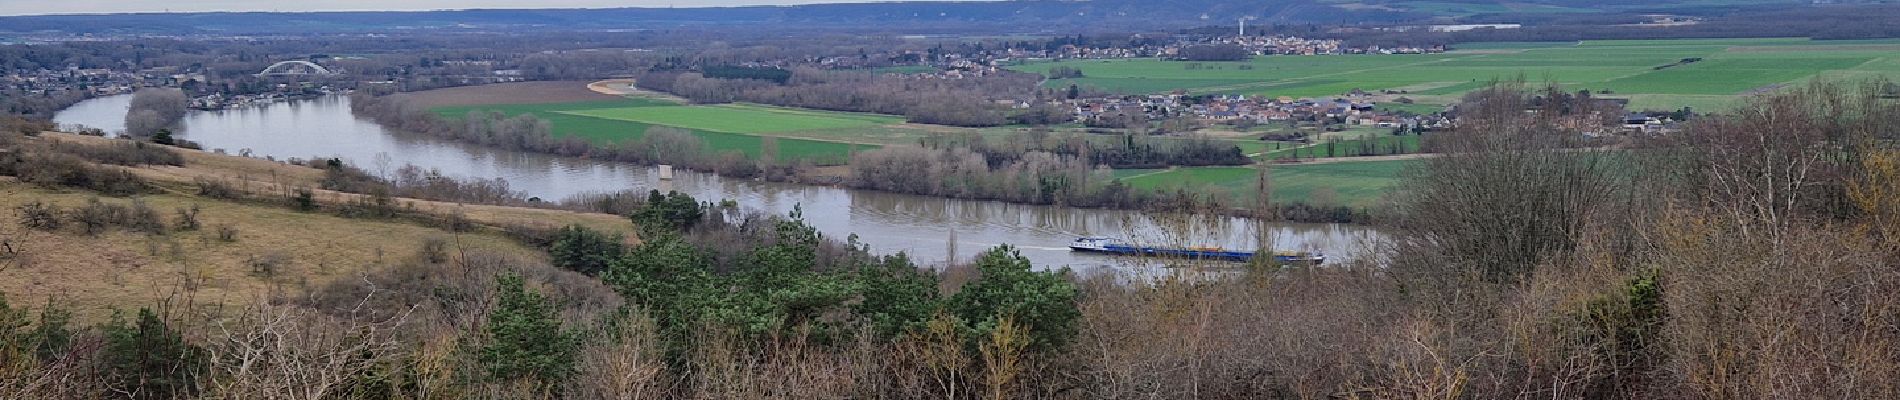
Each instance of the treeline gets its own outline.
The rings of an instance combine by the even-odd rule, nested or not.
[[[515,150],[574,156],[586,155],[591,145],[582,140],[574,138],[555,138],[547,121],[528,114],[510,117],[503,113],[472,111],[459,120],[443,118],[428,110],[398,97],[377,94],[387,94],[386,89],[364,89],[351,93],[351,106],[353,113],[401,131]]]
[[[51,121],[57,112],[92,97],[89,90],[79,90],[47,91],[38,94],[16,89],[0,89],[0,115],[23,121]],[[6,124],[18,126],[19,122]]]
[[[1142,203],[1142,194],[1114,179],[1111,170],[1096,167],[1075,157],[1037,151],[1020,154],[1015,161],[994,165],[981,154],[965,148],[929,148],[893,146],[857,153],[850,164],[854,186],[885,191],[966,199],[995,200],[1036,204],[1055,204],[1083,207],[1129,207]]]
[[[178,123],[188,111],[189,100],[183,92],[177,89],[155,88],[147,88],[135,92],[131,100],[130,107],[125,117],[126,135],[137,137],[157,136],[162,130],[167,130]]]
[[[1172,166],[1241,165],[1253,164],[1237,146],[1205,138],[1174,138],[1170,140],[1125,134],[1114,140],[1101,140],[1095,135],[1031,130],[996,142],[974,133],[934,135],[922,140],[920,147],[891,146],[857,153],[850,162],[851,185],[860,188],[956,198],[1089,207],[1142,208],[1219,207],[1226,199],[1183,192],[1144,191],[1132,188],[1113,177],[1111,168],[1159,168]]]
[[[704,77],[718,79],[747,79],[768,81],[780,84],[788,83],[792,76],[792,72],[783,68],[765,67],[723,66],[709,66],[702,68]]]
[[[1121,134],[1109,136],[1077,133],[1059,133],[1046,130],[1032,129],[1018,135],[1012,135],[999,141],[975,133],[935,135],[922,139],[921,144],[932,148],[963,147],[980,154],[993,166],[1016,162],[1025,154],[1032,151],[1041,151],[1081,159],[1092,165],[1100,165],[1118,169],[1162,168],[1177,166],[1249,165],[1253,163],[1236,144],[1199,136],[1185,137],[1161,137],[1133,134]]]
[[[512,189],[509,183],[502,178],[469,180],[451,177],[435,169],[426,169],[412,165],[405,165],[392,171],[371,172],[336,159],[313,158],[305,165],[325,171],[318,187],[328,190],[385,197],[398,197],[450,202],[498,205],[526,205],[532,201],[525,193]]]
[[[829,71],[810,68],[793,68],[787,82],[752,79],[722,79],[695,72],[669,71],[652,71],[641,75],[637,81],[641,88],[670,93],[703,103],[747,102],[827,110],[904,115],[910,122],[971,127],[1005,125],[1014,111],[1009,107],[996,104],[993,100],[1029,100],[1048,95],[1036,86],[1041,78],[1037,74],[1003,73],[960,79],[924,79],[885,74],[872,74],[854,71]]]

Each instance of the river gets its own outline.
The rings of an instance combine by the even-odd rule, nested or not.
[[[744,209],[782,215],[801,205],[807,221],[829,237],[841,238],[854,233],[876,253],[904,251],[923,264],[940,264],[953,258],[960,261],[996,244],[1012,244],[1040,267],[1067,266],[1088,269],[1128,264],[1109,257],[1071,253],[1065,244],[1077,236],[1116,236],[1138,242],[1254,248],[1264,235],[1279,249],[1320,251],[1335,259],[1359,256],[1379,234],[1368,227],[1338,224],[1258,224],[1242,218],[1204,217],[1191,221],[1159,221],[1139,213],[1117,210],[1085,209],[949,199],[849,189],[731,179],[700,173],[677,173],[673,181],[661,181],[652,167],[499,150],[456,142],[402,135],[351,114],[347,97],[333,96],[234,110],[192,112],[181,123],[179,137],[234,154],[246,151],[254,157],[292,158],[337,157],[375,173],[411,164],[463,178],[505,179],[513,189],[546,199],[563,199],[577,194],[653,189],[682,191],[702,200],[733,199]],[[55,115],[60,125],[78,124],[113,132],[122,130],[130,95],[89,99]]]

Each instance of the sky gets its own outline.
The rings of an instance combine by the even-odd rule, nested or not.
[[[319,11],[416,10],[485,8],[600,8],[623,7],[689,7],[864,2],[869,0],[0,0],[0,15],[19,15],[97,13],[237,11]]]

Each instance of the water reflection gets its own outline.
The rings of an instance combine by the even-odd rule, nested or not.
[[[678,172],[674,181],[660,181],[653,169],[634,165],[515,152],[400,134],[351,115],[347,97],[336,96],[243,109],[192,113],[182,122],[181,137],[234,154],[247,149],[254,157],[292,158],[337,157],[375,172],[391,171],[408,163],[463,178],[504,179],[515,189],[546,199],[560,199],[580,194],[649,189],[678,190],[702,199],[733,199],[745,210],[784,214],[801,204],[807,221],[828,235],[841,238],[854,232],[878,252],[905,251],[924,263],[941,263],[954,254],[962,260],[996,244],[1014,244],[1038,265],[1096,267],[1118,263],[1113,259],[1069,252],[1065,246],[1073,237],[1091,235],[1115,236],[1142,243],[1179,243],[1251,249],[1265,238],[1277,248],[1322,251],[1335,258],[1351,256],[1378,234],[1364,227],[1332,224],[1256,224],[1249,220],[1223,217],[1154,217],[1126,211],[1066,208],[949,199],[722,178],[708,174]],[[61,124],[80,124],[110,130],[120,129],[131,96],[115,96],[86,101],[56,115]]]

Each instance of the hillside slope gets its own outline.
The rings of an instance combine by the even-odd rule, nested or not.
[[[344,218],[333,210],[361,196],[313,189],[319,208],[300,212],[275,196],[290,188],[315,187],[322,174],[315,169],[262,160],[179,149],[186,165],[126,168],[156,187],[155,191],[124,198],[105,197],[92,191],[27,184],[9,176],[0,178],[0,239],[7,253],[0,257],[0,292],[19,302],[57,301],[71,306],[82,319],[102,318],[117,309],[150,305],[159,300],[188,301],[203,307],[248,304],[271,298],[293,297],[317,287],[419,259],[435,258],[445,271],[470,252],[513,255],[530,261],[546,259],[542,250],[521,240],[524,232],[541,232],[575,224],[631,237],[632,224],[619,216],[514,207],[470,205],[397,198],[393,200],[407,211],[397,218]],[[138,214],[141,207],[157,215],[157,228],[110,227],[92,232],[75,222],[83,210],[118,210],[117,214]],[[33,209],[71,217],[57,227],[36,229],[27,227]],[[48,132],[33,140],[104,145],[114,140]],[[235,198],[216,198],[198,194],[206,181],[216,181],[243,193]],[[195,223],[185,223],[187,213],[195,213]]]

